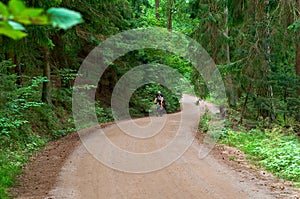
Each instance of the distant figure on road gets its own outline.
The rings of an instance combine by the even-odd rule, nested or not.
[[[164,111],[165,107],[165,101],[163,96],[161,92],[159,91],[158,91],[156,96],[154,100],[154,103],[157,104],[157,111],[158,115],[162,116],[162,115],[165,110]]]

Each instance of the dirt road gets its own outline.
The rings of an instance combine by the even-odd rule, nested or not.
[[[221,164],[210,155],[207,156],[203,159],[199,159],[198,154],[200,146],[195,139],[181,157],[180,151],[174,150],[179,159],[172,161],[169,166],[164,166],[168,163],[163,162],[167,155],[156,156],[156,160],[152,159],[148,157],[144,159],[138,159],[133,166],[132,158],[128,156],[118,157],[118,153],[109,151],[109,147],[104,146],[103,135],[99,136],[99,128],[94,127],[81,133],[81,138],[86,145],[80,144],[66,162],[61,171],[55,187],[50,193],[50,198],[87,198],[91,199],[108,198],[203,198],[274,198],[271,193],[264,188],[256,186],[253,182],[248,182],[227,166]],[[183,113],[172,114],[161,117],[154,117],[134,120],[135,123],[141,126],[146,126],[150,124],[153,132],[159,129],[157,134],[153,135],[148,130],[139,132],[140,136],[144,136],[147,138],[135,138],[131,135],[125,134],[127,126],[125,121],[119,125],[113,125],[104,129],[104,134],[115,146],[124,151],[129,151],[146,155],[154,151],[161,151],[162,148],[167,148],[169,143],[173,140],[176,140],[181,131],[193,136],[194,134],[197,115],[192,111],[198,109],[194,103],[195,99],[189,96],[185,96],[183,100],[185,104],[185,109],[190,111],[193,114],[188,114],[183,117]],[[187,143],[174,141],[176,149]],[[186,141],[191,137],[186,136]],[[130,162],[125,162],[127,157]],[[137,131],[134,136],[138,136]],[[182,129],[180,125],[184,126]]]
[[[152,117],[118,122],[109,126],[103,125],[83,130],[80,134],[80,140],[76,132],[61,139],[49,143],[41,152],[34,156],[22,175],[18,179],[19,186],[12,189],[10,193],[19,199],[86,199],[127,198],[131,199],[158,198],[206,198],[226,199],[261,198],[299,198],[299,190],[292,188],[291,183],[276,179],[270,174],[248,163],[244,154],[236,149],[225,146],[216,145],[209,154],[202,159],[203,153],[199,154],[203,141],[203,136],[199,139],[194,139],[199,116],[204,110],[205,104],[213,112],[218,112],[217,108],[212,104],[206,103],[196,107],[195,103],[196,99],[185,95],[183,99],[183,109],[180,113],[165,115],[161,117]],[[233,156],[235,161],[230,160]]]

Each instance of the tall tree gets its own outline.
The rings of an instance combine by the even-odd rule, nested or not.
[[[295,41],[296,49],[296,56],[295,71],[298,76],[300,76],[300,27],[298,31],[297,30],[296,43]],[[295,0],[296,5],[295,8],[296,8],[295,11],[295,15],[298,21],[299,18],[300,20],[300,0]]]
[[[159,9],[160,11],[160,0],[155,0],[155,9],[156,19],[159,20],[160,18]]]
[[[167,23],[167,28],[168,30],[172,30],[172,26],[173,22],[172,17],[173,12],[173,8],[174,0],[169,0],[168,4]]]
[[[52,103],[51,98],[51,85],[52,87],[51,81],[51,77],[50,56],[50,52],[49,48],[45,47],[43,49],[44,58],[43,61],[43,75],[46,79],[47,77],[47,81],[43,82],[42,93],[42,102],[44,102],[50,104]]]

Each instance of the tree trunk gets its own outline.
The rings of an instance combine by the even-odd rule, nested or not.
[[[300,76],[300,35],[299,37],[300,32],[299,30],[297,37],[296,46],[296,58],[295,71],[298,76]]]
[[[225,19],[225,23],[226,27],[225,30],[226,40],[227,38],[226,45],[226,50],[227,64],[230,64],[231,60],[230,62],[230,55],[229,40],[229,30],[228,17],[229,19],[228,12],[228,5],[226,5],[224,12],[226,18]]]
[[[298,31],[298,33],[296,37],[296,43],[295,41],[296,47],[296,56],[295,71],[298,76],[300,76],[300,35],[299,37],[300,31]],[[300,0],[296,0],[296,7],[298,12],[297,13],[297,17],[300,17],[299,15],[300,9]]]
[[[271,38],[270,29],[270,4],[269,0],[266,0],[267,14],[267,24],[266,41],[266,53],[268,66],[267,67],[267,73],[271,73],[271,49],[270,42]],[[272,111],[271,114],[271,119],[274,120],[276,119],[276,111],[275,109],[273,89],[272,85],[269,85],[269,90],[271,102]]]
[[[298,77],[300,77],[300,30],[298,30],[296,37],[295,46],[296,44],[296,55],[295,68],[295,72]],[[298,12],[297,13],[297,18],[299,18],[300,16],[300,0],[296,0],[296,7]],[[297,91],[298,95],[300,95],[300,91],[298,88]],[[299,116],[296,117],[299,118]]]
[[[51,58],[53,62],[54,62],[58,69],[70,69],[65,49],[66,42],[64,40],[62,36],[64,35],[64,31],[60,31],[58,32],[52,36],[51,40],[52,40],[55,46],[51,52]],[[64,88],[70,88],[72,84],[71,81],[66,78],[65,79],[59,75],[61,82],[61,86]]]
[[[14,53],[13,59],[13,63],[15,66],[15,73],[17,76],[16,84],[19,86],[20,86],[22,81],[21,80],[21,66],[18,61],[17,55],[15,54]]]
[[[51,39],[55,45],[52,51],[51,57],[52,57],[58,66],[59,69],[64,68],[69,68],[69,66],[65,49],[66,43],[64,40],[64,38],[62,36],[64,35],[64,31],[60,31],[56,33],[51,37]]]
[[[169,6],[168,13],[167,17],[168,15],[168,19],[167,22],[168,20],[167,29],[171,31],[172,29],[172,15],[173,9],[172,11],[173,4],[173,0],[169,0],[168,6]]]
[[[156,13],[156,19],[159,20],[160,18],[159,9],[160,5],[159,0],[155,0],[155,5],[156,11],[155,9]]]
[[[242,124],[244,116],[246,109],[249,96],[249,92],[247,92],[247,94],[242,108],[241,115],[240,119],[238,123],[241,124]]]
[[[300,31],[298,31],[298,33],[296,37],[296,43],[295,41],[296,47],[296,56],[295,71],[298,76],[300,76],[300,37],[299,35]],[[299,12],[300,6],[300,1],[298,0],[296,0],[296,7],[298,12]],[[299,13],[297,13],[298,15],[299,15]],[[298,17],[300,16],[298,16],[296,16]]]
[[[229,106],[235,106],[236,102],[236,98],[233,81],[232,82],[231,74],[230,76],[229,74],[225,76],[228,92],[228,102]],[[226,53],[227,63],[229,66],[231,62],[230,57],[229,37],[229,32],[228,17],[228,6],[227,4],[224,11],[225,17],[225,24],[226,28],[225,29],[225,33],[224,33],[226,37],[227,41],[226,42]]]
[[[47,82],[43,82],[42,95],[42,102],[44,102],[50,104],[51,104],[51,80],[50,71],[51,73],[50,64],[50,52],[48,48],[45,48],[44,51],[44,59],[43,72],[43,76],[46,77],[48,81]]]

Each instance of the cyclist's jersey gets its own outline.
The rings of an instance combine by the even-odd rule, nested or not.
[[[163,96],[164,95],[157,95],[156,97],[157,99],[157,101],[160,105],[163,97]]]

